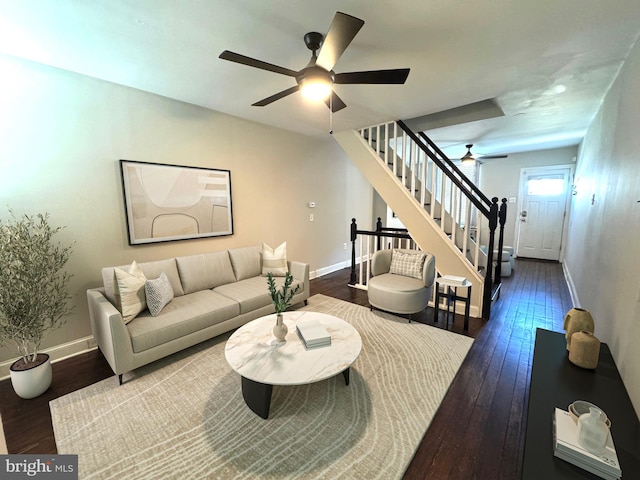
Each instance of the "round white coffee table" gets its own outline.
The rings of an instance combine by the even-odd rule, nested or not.
[[[271,333],[276,321],[276,314],[259,318],[242,326],[231,335],[225,346],[225,357],[232,368],[241,375],[243,397],[249,408],[262,418],[268,418],[273,385],[299,385],[317,382],[342,373],[348,386],[349,382],[349,369],[360,353],[362,346],[362,340],[356,329],[350,324],[336,317],[321,313],[304,311],[284,312],[284,323],[289,327],[285,342],[279,343]],[[307,350],[296,331],[296,324],[299,320],[313,318],[322,324],[331,336],[331,345]]]

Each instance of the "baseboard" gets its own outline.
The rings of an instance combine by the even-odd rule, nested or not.
[[[455,307],[451,309],[451,312],[464,317],[465,309],[465,304],[461,301],[455,301]],[[471,304],[469,310],[469,318],[481,318],[480,308],[476,305]],[[446,303],[440,305],[439,311],[447,313]],[[430,300],[428,306],[435,309],[435,304],[434,300]]]
[[[345,268],[350,267],[351,263],[350,261],[345,261],[339,263],[310,272],[310,279],[312,279],[320,277],[341,270]]]
[[[563,271],[564,275],[573,305],[575,307],[580,307],[580,303],[574,283],[569,270],[568,269],[566,262],[562,262]]]
[[[92,335],[63,344],[41,350],[41,352],[49,354],[52,363],[71,357],[88,352],[97,348],[96,343]],[[10,377],[10,366],[19,358],[17,357],[0,363],[0,381]]]

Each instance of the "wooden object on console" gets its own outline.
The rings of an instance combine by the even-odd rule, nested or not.
[[[586,400],[600,407],[611,420],[611,432],[621,467],[623,478],[640,478],[640,423],[606,342],[601,344],[599,360],[596,370],[585,370],[569,362],[564,334],[538,328],[536,332],[526,429],[524,460],[522,475],[523,480],[554,479],[598,479],[599,477],[554,456],[552,440],[552,417],[555,406],[564,410],[575,400]]]

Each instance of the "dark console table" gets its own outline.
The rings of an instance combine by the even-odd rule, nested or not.
[[[553,456],[552,433],[552,416],[555,407],[567,410],[569,404],[576,400],[584,400],[594,403],[604,410],[612,422],[611,431],[624,479],[640,479],[640,424],[618,371],[608,346],[602,343],[598,365],[595,370],[584,370],[572,364],[568,359],[564,334],[537,328],[531,377],[522,478],[527,480],[554,479],[598,479],[599,477]]]

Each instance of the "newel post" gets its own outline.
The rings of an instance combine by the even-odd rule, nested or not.
[[[357,277],[356,276],[356,248],[357,228],[356,219],[352,218],[350,229],[351,229],[350,233],[350,237],[352,245],[351,260],[351,267],[350,284],[355,286]]]
[[[501,275],[502,255],[504,239],[504,226],[506,222],[507,208],[507,198],[502,198],[501,204],[499,210],[498,216],[500,229],[499,228],[498,250],[498,256],[495,275],[495,283],[501,283]]]
[[[378,232],[377,236],[376,234],[377,240],[377,250],[381,250],[382,246],[381,240],[382,238],[382,227],[383,229],[381,217],[377,217],[376,228],[376,232]]]
[[[495,233],[498,222],[498,198],[493,196],[489,217],[489,243],[487,253],[487,268],[485,277],[483,297],[483,308],[482,317],[485,319],[489,319],[490,315],[493,284],[492,278],[493,270],[493,256]]]

